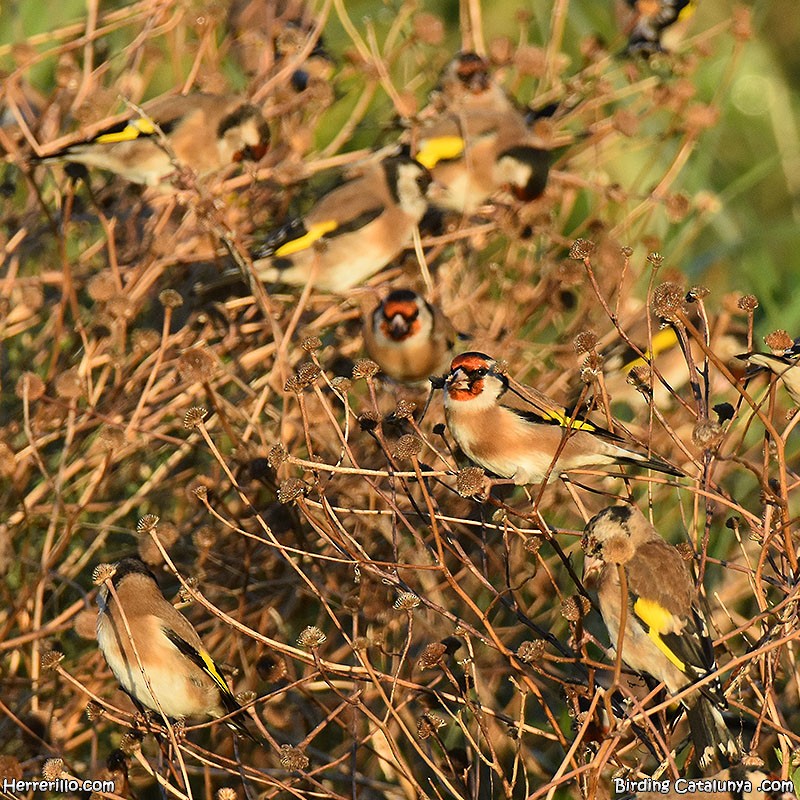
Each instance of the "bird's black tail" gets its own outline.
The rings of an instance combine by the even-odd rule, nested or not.
[[[651,469],[657,471],[677,477],[685,477],[685,473],[677,467],[675,467],[659,457],[650,455],[652,456],[622,456],[617,459],[619,463]]]
[[[687,708],[687,716],[698,763],[703,771],[713,766],[716,770],[728,767],[741,760],[741,753],[718,708],[713,705],[709,699],[699,694],[696,701]]]

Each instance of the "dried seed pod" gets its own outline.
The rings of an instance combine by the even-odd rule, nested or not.
[[[327,640],[326,634],[317,626],[308,626],[299,634],[297,641],[300,646],[312,650],[317,648]]]
[[[595,249],[595,244],[590,240],[579,238],[574,241],[570,249],[569,254],[570,258],[574,260],[582,261],[588,258]]]

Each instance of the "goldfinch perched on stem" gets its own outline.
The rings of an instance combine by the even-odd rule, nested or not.
[[[490,75],[488,63],[474,53],[461,53],[449,64],[442,76],[440,113],[433,115],[427,112],[420,113],[422,124],[413,137],[417,160],[431,170],[435,184],[431,198],[432,204],[463,213],[472,213],[495,192],[505,188],[521,201],[530,201],[541,195],[546,187],[551,158],[549,152],[533,145],[531,132],[522,113]]]
[[[517,485],[543,482],[573,469],[614,464],[635,465],[678,476],[684,473],[659,458],[645,455],[621,446],[621,438],[587,420],[574,416],[535,389],[511,382],[508,376],[497,370],[497,361],[480,352],[467,352],[456,357],[452,362],[449,374],[441,381],[445,392],[444,406],[447,425],[460,448],[476,464],[502,478],[511,479]]]
[[[144,116],[135,116],[99,133],[87,141],[68,146],[57,152],[37,159],[45,163],[63,161],[111,171],[132,182],[151,186],[161,183],[180,166],[188,167],[201,176],[242,160],[258,161],[265,155],[270,141],[269,127],[260,110],[235,97],[195,93],[190,95],[163,97],[143,106]]]
[[[217,718],[242,710],[192,625],[161,593],[154,575],[139,558],[125,558],[117,563],[111,580],[116,596],[103,584],[98,596],[97,635],[99,646],[109,666],[124,690],[139,705],[164,714],[171,719],[208,716]],[[225,722],[237,732],[257,741],[241,720],[234,716]]]
[[[696,604],[695,586],[688,568],[678,551],[664,540],[638,509],[629,505],[605,508],[587,523],[581,544],[585,553],[584,578],[587,583],[596,585],[600,610],[613,644],[617,647],[623,606],[625,602],[625,626],[620,657],[631,668],[664,683],[669,694],[676,694],[717,669],[706,623]],[[726,767],[739,758],[739,750],[720,713],[727,705],[719,680],[715,678],[684,699],[697,758],[703,769],[714,762]],[[622,587],[619,566],[623,570],[626,586]]]
[[[432,177],[420,163],[405,156],[392,156],[366,166],[362,174],[324,195],[304,217],[294,220],[273,233],[255,253],[254,267],[263,282],[303,285],[312,279],[315,287],[326,291],[341,292],[356,286],[383,268],[411,244],[413,232],[427,210],[426,194]]]
[[[775,374],[783,384],[795,404],[800,405],[800,338],[798,338],[780,354],[771,353],[753,352],[743,354],[737,357],[745,361],[754,368],[748,372],[746,377],[751,377],[760,372],[767,370]]]
[[[440,371],[450,357],[458,335],[450,322],[439,308],[431,304],[411,290],[402,289],[391,292],[364,321],[364,343],[368,354],[390,378],[403,383],[417,383]]]

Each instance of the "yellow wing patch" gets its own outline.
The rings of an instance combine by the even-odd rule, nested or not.
[[[686,673],[686,666],[661,638],[661,633],[671,631],[673,616],[669,611],[656,602],[642,598],[638,598],[633,607],[634,614],[648,626],[648,635],[654,643],[682,673]]]
[[[570,417],[565,413],[550,410],[541,412],[543,417],[558,423],[561,427],[568,428],[572,430],[581,430],[596,431],[597,427],[588,421]]]
[[[432,169],[439,161],[458,158],[463,154],[465,146],[463,138],[459,136],[442,136],[429,139],[424,141],[420,150],[415,157],[417,161],[428,169]]]
[[[230,690],[228,686],[210,655],[202,649],[199,654],[203,662],[206,671],[212,678],[223,692],[230,694]]]
[[[645,366],[662,353],[677,345],[678,339],[674,329],[670,327],[659,331],[652,337],[651,349],[645,351],[644,356],[635,358],[622,367],[623,372],[628,372],[636,367]]]
[[[307,233],[300,237],[284,244],[275,251],[275,255],[279,257],[288,256],[309,248],[324,235],[334,230],[338,227],[338,223],[334,219],[311,226],[308,230]]]
[[[138,118],[128,123],[122,130],[99,135],[93,141],[97,143],[106,144],[116,143],[134,140],[143,135],[151,135],[155,133],[155,127],[150,121],[144,118]]]

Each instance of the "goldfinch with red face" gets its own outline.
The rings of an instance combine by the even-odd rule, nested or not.
[[[753,369],[747,373],[747,377],[751,377],[756,374],[763,371],[770,371],[777,376],[786,389],[795,404],[800,405],[800,337],[780,354],[756,352],[745,353],[737,357],[747,362]]]
[[[427,191],[432,179],[428,170],[416,161],[404,156],[394,156],[368,165],[362,174],[324,195],[304,217],[294,220],[269,236],[264,244],[256,250],[254,264],[259,278],[264,282],[303,285],[312,280],[316,288],[332,292],[342,292],[356,286],[382,269],[412,243],[413,232],[427,210]]]
[[[468,352],[457,356],[443,382],[445,414],[448,428],[462,451],[476,464],[502,478],[511,479],[517,485],[539,483],[574,469],[615,464],[634,465],[682,477],[682,472],[659,458],[645,455],[621,446],[621,438],[585,419],[570,416],[566,410],[533,388],[511,383],[508,377],[497,370],[497,361],[480,352]]]
[[[605,508],[587,523],[581,543],[585,553],[584,580],[596,586],[600,610],[614,647],[619,640],[622,603],[627,607],[621,657],[629,667],[664,683],[669,694],[675,694],[717,670],[712,644],[704,617],[697,606],[694,582],[686,563],[676,549],[665,541],[639,510],[629,505]],[[703,768],[713,763],[726,767],[739,758],[739,749],[719,712],[728,706],[719,680],[715,679],[700,687],[684,701],[698,761]],[[619,566],[624,570],[627,595],[622,596]]]
[[[155,576],[139,558],[125,558],[117,563],[111,581],[117,597],[103,584],[98,596],[97,639],[106,661],[125,692],[138,704],[156,712],[160,710],[171,719],[206,717],[217,718],[242,710],[191,623],[161,594]],[[243,722],[235,716],[225,720],[231,728],[257,742]]]
[[[401,289],[391,292],[383,301],[365,320],[363,334],[365,347],[370,358],[378,364],[386,375],[399,382],[410,384],[417,383],[440,371],[450,358],[457,338],[457,333],[442,311],[411,290]]]
[[[456,112],[474,110],[498,113],[515,108],[514,104],[500,84],[496,81],[491,73],[489,62],[474,52],[466,51],[458,54],[451,60],[442,73],[438,89],[434,94],[438,109]]]
[[[143,106],[144,116],[136,116],[101,132],[88,141],[68,146],[57,152],[37,159],[43,162],[67,162],[111,171],[132,182],[152,186],[164,182],[180,166],[189,168],[201,176],[242,160],[258,161],[266,154],[270,140],[269,127],[260,110],[235,97],[195,93],[190,95],[164,97]]]

